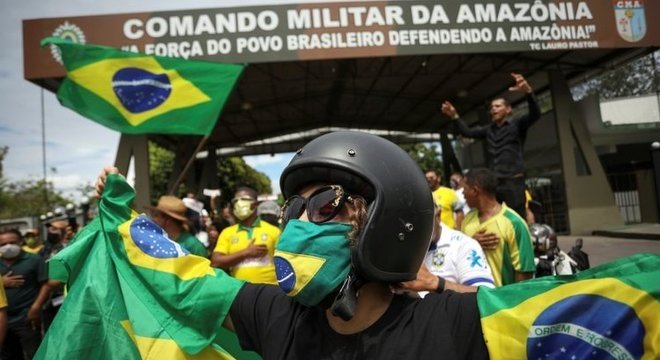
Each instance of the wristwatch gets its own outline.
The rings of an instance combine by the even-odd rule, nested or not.
[[[438,280],[438,285],[436,289],[435,288],[435,293],[441,293],[444,291],[445,287],[445,279],[439,276],[437,276]]]

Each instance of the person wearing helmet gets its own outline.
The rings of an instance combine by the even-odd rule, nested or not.
[[[577,267],[577,263],[566,253],[558,247],[557,236],[553,228],[546,224],[535,224],[530,225],[530,232],[534,245],[536,272],[535,277],[554,275],[569,275],[574,273]]]
[[[283,232],[274,254],[279,287],[247,284],[242,288],[232,306],[229,317],[244,349],[253,349],[267,358],[431,358],[443,353],[448,358],[487,358],[474,294],[460,294],[449,291],[416,299],[391,292],[390,285],[414,279],[429,246],[433,224],[434,203],[421,169],[401,148],[383,138],[359,132],[335,132],[316,138],[298,151],[281,176],[280,187],[287,200],[281,212]],[[442,292],[441,281],[436,278],[436,291]]]
[[[278,285],[244,283],[235,298],[224,325],[235,331],[244,350],[254,350],[267,359],[363,358],[368,359],[435,358],[440,354],[447,359],[486,359],[488,354],[481,328],[475,293],[459,293],[443,290],[451,284],[436,277],[434,292],[422,299],[393,293],[389,286],[414,279],[429,247],[433,227],[434,203],[421,169],[400,147],[378,136],[357,132],[334,132],[316,138],[300,149],[282,173],[280,187],[286,200],[281,211],[282,234],[276,247],[274,259]],[[102,174],[97,183],[97,192],[102,194],[104,179]]]

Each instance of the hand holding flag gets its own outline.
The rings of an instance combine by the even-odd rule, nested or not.
[[[67,283],[69,288],[68,295],[36,355],[40,359],[88,358],[100,359],[233,358],[216,343],[218,334],[223,333],[222,324],[236,295],[243,283],[211,267],[207,259],[188,254],[176,243],[168,239],[163,231],[143,215],[138,216],[130,207],[135,195],[132,189],[120,175],[111,174],[98,185],[105,190],[99,205],[99,216],[83,229],[71,244],[55,256],[49,263],[49,277]]]

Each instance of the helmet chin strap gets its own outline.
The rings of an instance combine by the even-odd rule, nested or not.
[[[337,294],[330,308],[332,314],[341,318],[342,320],[347,321],[351,320],[355,313],[357,301],[357,290],[365,283],[352,271],[349,273],[339,289]]]

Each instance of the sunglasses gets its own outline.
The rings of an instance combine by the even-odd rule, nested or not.
[[[345,203],[350,197],[340,185],[327,185],[316,190],[307,198],[297,195],[291,196],[284,204],[281,211],[281,227],[284,228],[290,219],[298,219],[306,209],[307,216],[310,222],[315,223],[324,223],[334,218],[340,211]]]

